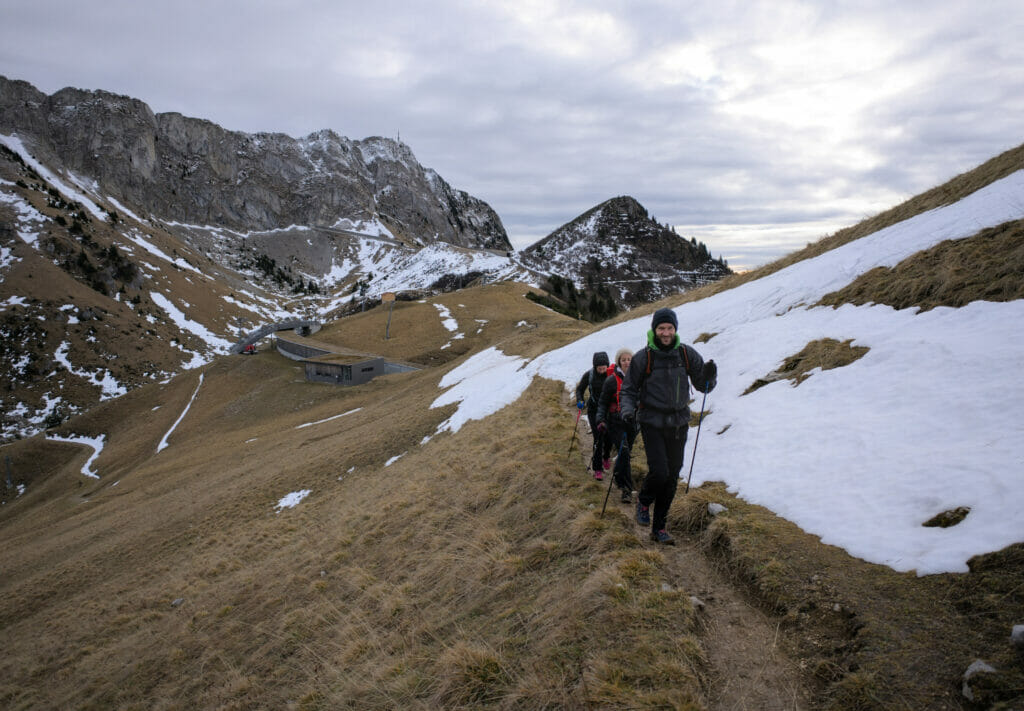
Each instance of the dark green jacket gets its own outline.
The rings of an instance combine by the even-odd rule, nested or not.
[[[673,347],[663,350],[656,345],[654,330],[648,331],[648,346],[635,352],[620,393],[620,404],[623,418],[635,417],[638,423],[661,428],[676,428],[688,426],[690,414],[689,407],[691,382],[698,391],[704,392],[706,384],[703,374],[704,361],[698,352],[690,346],[681,343],[677,334]]]

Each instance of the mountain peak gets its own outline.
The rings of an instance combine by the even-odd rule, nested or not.
[[[166,223],[207,226],[241,232],[282,229],[294,225],[313,227],[380,219],[400,241],[422,244],[439,241],[461,247],[511,249],[505,229],[494,211],[483,201],[429,177],[407,144],[378,135],[354,142],[327,128],[298,139],[279,133],[247,133],[228,130],[207,120],[170,113],[155,115],[143,101],[102,91],[67,88],[47,97],[29,84],[0,78],[0,132],[26,137],[43,162],[78,175],[95,184],[97,191]]]
[[[591,287],[604,290],[620,306],[632,306],[713,281],[730,272],[724,264],[712,258],[705,245],[682,237],[668,226],[657,223],[642,204],[631,196],[618,196],[603,202],[580,215],[521,252],[521,260],[528,267],[570,281],[578,288]]]

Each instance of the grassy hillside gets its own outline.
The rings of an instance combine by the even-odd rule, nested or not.
[[[271,352],[222,359],[168,382],[144,386],[68,421],[57,433],[107,437],[91,478],[81,475],[87,448],[33,437],[0,447],[24,493],[0,507],[0,641],[0,705],[7,709],[70,708],[178,709],[707,708],[957,709],[1020,705],[1024,670],[1006,638],[1024,606],[1024,545],[974,559],[969,574],[916,577],[859,561],[711,484],[677,497],[668,523],[682,534],[675,549],[650,547],[631,519],[632,508],[612,498],[601,516],[607,486],[587,476],[579,450],[589,444],[582,424],[572,451],[574,412],[560,384],[538,379],[518,402],[453,434],[436,432],[452,408],[431,409],[441,378],[467,354],[497,344],[506,353],[532,357],[562,345],[589,329],[525,299],[526,287],[505,283],[395,305],[389,339],[383,339],[387,313],[381,307],[334,323],[315,335],[317,340],[420,364],[424,368],[349,389],[305,383],[300,366]],[[915,258],[836,295],[835,302],[869,300],[912,305],[958,304],[966,292],[930,261],[936,258],[1000,286],[993,298],[1019,298],[1023,271],[984,256],[995,250],[1018,251],[1013,225]],[[1002,672],[976,685],[974,706],[960,695],[961,674],[979,656]],[[831,366],[834,349],[809,349],[799,367]],[[443,327],[436,302],[453,314],[463,339]],[[289,493],[310,492],[292,509],[279,504]],[[161,452],[156,447],[196,394]],[[727,515],[709,516],[708,502],[727,505]],[[894,290],[920,271],[921,287]],[[639,444],[635,472],[645,473]]]

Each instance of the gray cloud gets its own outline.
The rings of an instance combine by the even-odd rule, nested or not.
[[[433,3],[284,1],[139,3],[115,0],[94,4],[47,0],[28,3],[0,0],[0,73],[29,81],[48,93],[68,85],[128,93],[154,108],[209,119],[235,131],[278,131],[298,136],[326,127],[353,138],[399,134],[424,164],[496,208],[517,247],[526,246],[582,212],[615,195],[633,195],[658,219],[702,240],[737,267],[762,263],[928,188],[1024,141],[1024,10],[1016,0],[857,3],[749,2],[602,2],[521,0],[515,3],[438,0]]]

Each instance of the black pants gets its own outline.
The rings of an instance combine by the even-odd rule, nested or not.
[[[608,437],[597,430],[597,422],[596,420],[597,408],[588,408],[587,415],[593,438],[593,451],[591,469],[594,470],[603,469],[603,460],[610,458],[611,444]]]
[[[635,441],[636,431],[631,427],[627,427],[623,423],[609,420],[608,438],[618,453],[614,469],[614,483],[620,489],[631,493],[634,487],[631,471],[631,450]],[[625,445],[622,444],[624,435],[626,439]]]
[[[642,505],[651,507],[652,532],[666,528],[667,516],[676,492],[679,474],[683,464],[684,450],[687,434],[687,427],[662,429],[641,423],[641,428],[649,471],[638,498]]]

